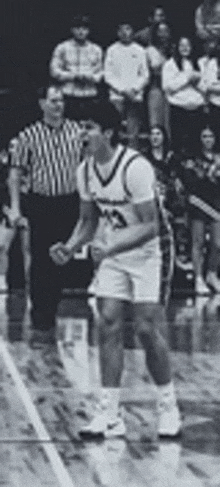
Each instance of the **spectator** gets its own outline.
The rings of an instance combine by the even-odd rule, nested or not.
[[[137,137],[141,126],[143,114],[143,101],[144,89],[148,82],[149,78],[149,74],[147,66],[145,52],[143,48],[133,41],[133,27],[128,23],[122,22],[118,27],[118,40],[107,49],[105,61],[104,72],[105,80],[110,89],[110,100],[121,115],[121,120],[126,119],[127,125],[127,133],[129,137],[130,143],[133,147],[137,145]]]
[[[16,235],[16,231],[18,231],[20,239],[24,270],[25,287],[29,292],[30,278],[31,252],[30,251],[30,232],[28,218],[28,207],[29,203],[28,199],[28,195],[30,188],[30,182],[29,171],[25,170],[21,176],[20,192],[21,192],[20,200],[21,206],[21,212],[22,216],[19,220],[15,229],[15,233],[14,238]],[[8,163],[10,168],[12,157],[15,157],[16,153],[16,149],[18,142],[16,138],[10,140],[8,151]],[[7,204],[4,208],[5,213],[7,216]],[[8,185],[11,182],[9,177]]]
[[[160,125],[166,128],[167,133],[169,133],[169,114],[168,110],[169,106],[162,90],[161,81],[161,73],[164,62],[170,57],[172,52],[171,35],[170,29],[167,23],[161,22],[153,26],[151,45],[146,50],[148,64],[150,72],[150,87],[148,93],[148,115],[149,127],[156,125]]]
[[[202,4],[196,9],[195,16],[195,21],[196,33],[198,37],[202,40],[206,40],[213,37],[220,38],[220,0],[204,0]]]
[[[210,292],[209,286],[215,292],[220,293],[220,281],[217,276],[219,264],[220,244],[220,198],[219,194],[220,160],[220,155],[217,151],[216,144],[216,137],[214,131],[208,126],[201,130],[199,149],[196,154],[188,157],[182,162],[182,177],[188,196],[190,207],[190,214],[192,238],[192,259],[194,267],[195,277],[195,291],[200,294],[205,294]],[[206,283],[204,279],[204,249],[206,242],[207,225],[209,226],[210,238],[208,253]]]
[[[174,259],[170,259],[169,250],[171,250],[173,257],[175,253],[175,261],[176,266],[180,267],[184,270],[192,270],[192,264],[189,260],[189,239],[187,221],[186,199],[182,192],[182,184],[180,192],[180,183],[177,177],[177,168],[179,164],[179,155],[170,150],[170,143],[166,132],[163,127],[156,125],[150,129],[149,140],[150,144],[147,153],[147,157],[155,169],[157,183],[158,193],[163,202],[163,207],[166,209],[168,221],[172,229],[173,239],[173,244],[171,247],[167,245],[167,239],[162,236],[161,242],[166,251],[164,254],[164,261],[163,284],[168,291],[169,289],[165,282],[170,282],[173,270],[172,263]],[[173,251],[175,243],[175,252]]]
[[[157,25],[161,22],[166,22],[167,18],[163,7],[159,5],[154,8],[154,9],[152,13],[150,14],[149,19],[149,25],[135,33],[134,38],[134,40],[144,47],[147,47],[152,41],[152,31],[155,25]]]
[[[49,257],[48,250],[51,244],[62,238],[68,238],[71,229],[78,216],[78,197],[76,191],[76,185],[75,172],[79,162],[81,149],[81,138],[78,124],[63,117],[64,109],[64,99],[61,89],[51,85],[49,88],[41,90],[39,97],[39,102],[44,118],[32,124],[18,134],[16,151],[12,155],[10,175],[10,182],[11,206],[8,212],[8,217],[13,225],[21,217],[20,202],[20,177],[24,169],[30,172],[30,189],[28,197],[28,214],[30,226],[31,242],[31,270],[30,287],[32,307],[33,342],[55,341],[55,318],[64,278],[62,274]]]
[[[180,37],[173,55],[170,59],[166,61],[162,69],[162,86],[170,106],[170,113],[171,135],[174,150],[179,150],[194,143],[198,140],[201,126],[203,126],[205,98],[203,94],[199,89],[199,83],[201,79],[201,74],[197,63],[193,56],[192,45],[190,40],[186,37]]]
[[[70,118],[77,120],[87,119],[92,107],[97,100],[99,92],[99,85],[102,79],[103,73],[103,55],[101,47],[89,41],[90,27],[88,16],[76,16],[73,20],[71,31],[72,35],[72,39],[67,40],[58,45],[53,52],[50,67],[50,72],[52,77],[61,84],[63,91],[67,99],[66,115]]]
[[[203,91],[206,97],[207,105],[209,109],[209,113],[210,123],[216,133],[220,133],[220,53],[219,48],[217,44],[217,39],[210,39],[206,41],[205,48],[206,54],[199,59],[198,63],[202,74],[201,80],[200,87]]]

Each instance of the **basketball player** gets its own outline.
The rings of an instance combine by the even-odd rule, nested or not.
[[[99,309],[100,359],[102,386],[100,405],[90,424],[80,432],[95,435],[101,434],[105,437],[126,435],[125,425],[119,413],[119,403],[120,385],[123,368],[123,336],[122,329],[124,314],[124,305],[127,300],[133,302],[136,314],[137,329],[146,353],[148,369],[158,388],[158,399],[159,435],[173,437],[179,434],[181,426],[180,416],[176,400],[171,374],[168,348],[160,329],[164,324],[160,301],[161,267],[160,235],[155,178],[153,169],[149,162],[139,153],[118,143],[117,132],[120,121],[118,113],[112,105],[107,102],[94,110],[87,131],[86,139],[87,145],[87,156],[78,169],[78,188],[81,200],[80,217],[76,228],[66,243],[58,242],[50,248],[50,255],[58,265],[65,264],[82,245],[92,241],[92,252],[94,260],[99,263],[96,280],[96,295]]]

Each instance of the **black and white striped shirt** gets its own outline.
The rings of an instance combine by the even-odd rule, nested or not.
[[[76,188],[76,169],[80,161],[81,147],[82,147],[80,134],[80,130],[77,123],[68,119],[64,119],[60,127],[56,129],[43,121],[37,121],[26,128],[18,134],[16,149],[13,153],[11,159],[11,167],[23,168],[29,172],[30,176],[30,188],[33,193],[46,196],[54,196],[71,194],[75,192]]]

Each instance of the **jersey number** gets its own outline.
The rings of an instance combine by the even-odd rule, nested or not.
[[[110,212],[106,210],[103,212],[103,216],[108,219],[114,229],[127,227],[127,223],[124,217],[118,210],[115,209]]]

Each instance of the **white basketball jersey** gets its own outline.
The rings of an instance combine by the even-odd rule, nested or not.
[[[103,176],[102,166],[91,159],[83,162],[80,168],[80,177],[78,178],[79,190],[82,197],[86,193],[88,199],[95,202],[100,211],[100,219],[97,233],[100,238],[107,242],[111,239],[112,232],[119,231],[123,228],[139,223],[139,220],[135,210],[135,198],[130,194],[129,187],[127,183],[127,172],[132,163],[139,158],[142,168],[144,160],[144,170],[143,179],[147,178],[147,174],[152,180],[152,167],[148,161],[139,153],[133,149],[124,147],[120,145],[117,149],[114,158],[108,165],[109,170],[107,178]],[[144,250],[149,255],[155,254],[159,255],[159,248],[158,237],[143,245],[139,246],[139,250]],[[144,193],[143,201],[152,200],[155,196],[154,187],[146,194]],[[134,250],[123,252],[123,254],[132,254],[138,249],[132,249]],[[156,184],[153,176],[153,187]]]

